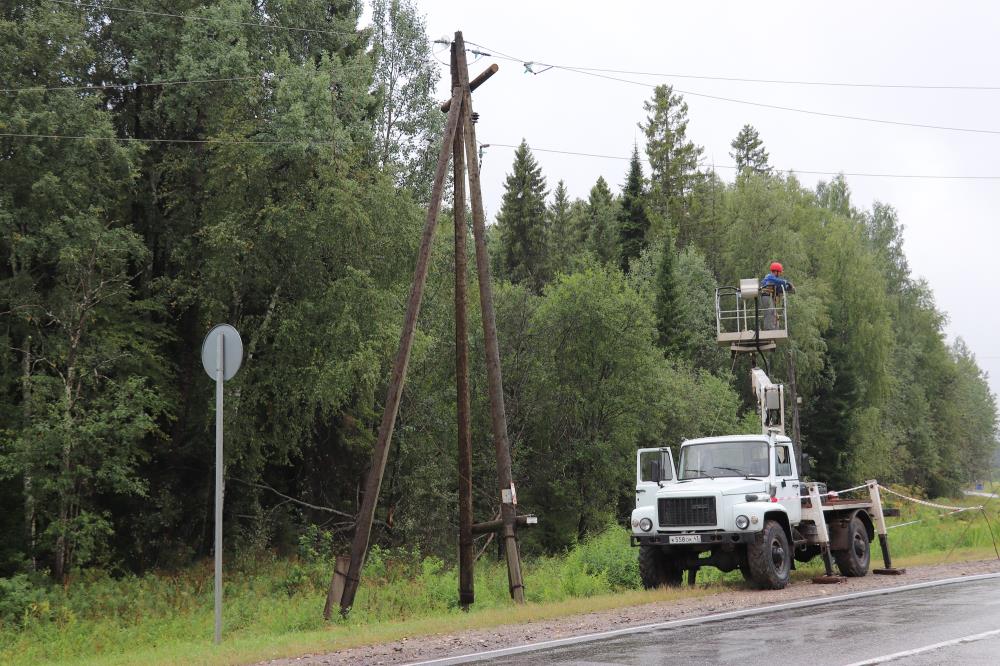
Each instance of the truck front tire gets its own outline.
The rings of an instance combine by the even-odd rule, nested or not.
[[[644,545],[639,548],[638,558],[640,578],[645,589],[653,589],[663,586],[680,586],[682,579],[683,571],[672,563],[667,553],[661,547]]]
[[[865,524],[855,515],[848,524],[848,548],[844,550],[833,551],[837,566],[842,575],[850,577],[862,577],[868,573],[870,562],[870,544]]]
[[[753,585],[765,589],[783,589],[788,584],[790,576],[792,554],[787,535],[780,523],[773,520],[767,520],[764,524],[760,540],[747,544],[747,562]]]

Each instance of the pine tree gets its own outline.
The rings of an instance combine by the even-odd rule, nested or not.
[[[587,205],[588,243],[589,248],[600,262],[605,264],[613,262],[617,259],[617,206],[609,187],[603,177],[599,177],[596,183],[590,192]]]
[[[571,202],[564,181],[559,180],[553,194],[553,200],[547,211],[548,219],[547,229],[549,234],[547,242],[549,265],[549,274],[554,275],[560,272],[567,272],[569,260],[574,251],[579,248],[574,248],[571,206]]]
[[[676,353],[683,345],[683,332],[680,327],[679,310],[679,300],[680,296],[674,272],[676,253],[672,239],[668,233],[663,240],[660,261],[656,276],[656,283],[655,312],[659,346],[669,353]]]
[[[732,150],[729,155],[734,159],[738,176],[746,172],[764,175],[770,174],[771,169],[768,165],[769,155],[765,149],[757,131],[751,124],[745,124],[731,144]]]
[[[682,231],[681,241],[685,240],[684,235],[687,199],[700,176],[697,170],[698,162],[703,150],[686,137],[688,107],[681,96],[673,92],[671,85],[656,86],[652,100],[643,103],[648,115],[646,123],[639,125],[647,137],[646,150],[651,168],[650,201],[654,212],[665,217],[676,227]]]
[[[624,272],[628,272],[630,260],[638,257],[647,246],[646,237],[650,224],[646,210],[644,194],[644,179],[637,145],[634,149],[626,182],[622,195],[621,208],[618,217],[619,224],[620,266]]]
[[[506,177],[505,190],[497,220],[503,251],[504,274],[514,283],[524,283],[536,293],[540,292],[546,281],[546,261],[547,257],[546,236],[546,185],[540,169],[526,142],[523,140],[516,150],[512,172]]]

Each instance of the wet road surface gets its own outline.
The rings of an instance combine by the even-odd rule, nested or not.
[[[1000,577],[880,595],[811,607],[663,629],[649,630],[617,637],[479,661],[491,665],[536,664],[651,666],[665,664],[738,664],[742,666],[789,664],[808,664],[812,666],[840,666],[885,663],[924,666],[950,664],[975,666],[1000,664]]]

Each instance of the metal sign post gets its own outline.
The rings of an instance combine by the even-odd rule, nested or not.
[[[214,571],[214,613],[215,617],[214,638],[215,645],[221,643],[222,621],[222,521],[224,485],[223,430],[223,383],[234,376],[241,365],[243,350],[242,340],[235,328],[225,323],[214,327],[206,336],[202,346],[202,360],[205,371],[216,380],[216,426],[214,530],[215,534],[214,547],[215,554]]]

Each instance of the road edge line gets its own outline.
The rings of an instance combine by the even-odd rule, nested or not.
[[[511,647],[415,662],[406,662],[405,666],[446,666],[480,661],[563,646],[589,642],[631,634],[726,620],[870,597],[959,583],[1000,578],[1000,572],[956,577],[897,586],[867,590],[830,597],[814,598],[737,610],[690,618],[672,620],[551,640]]]

